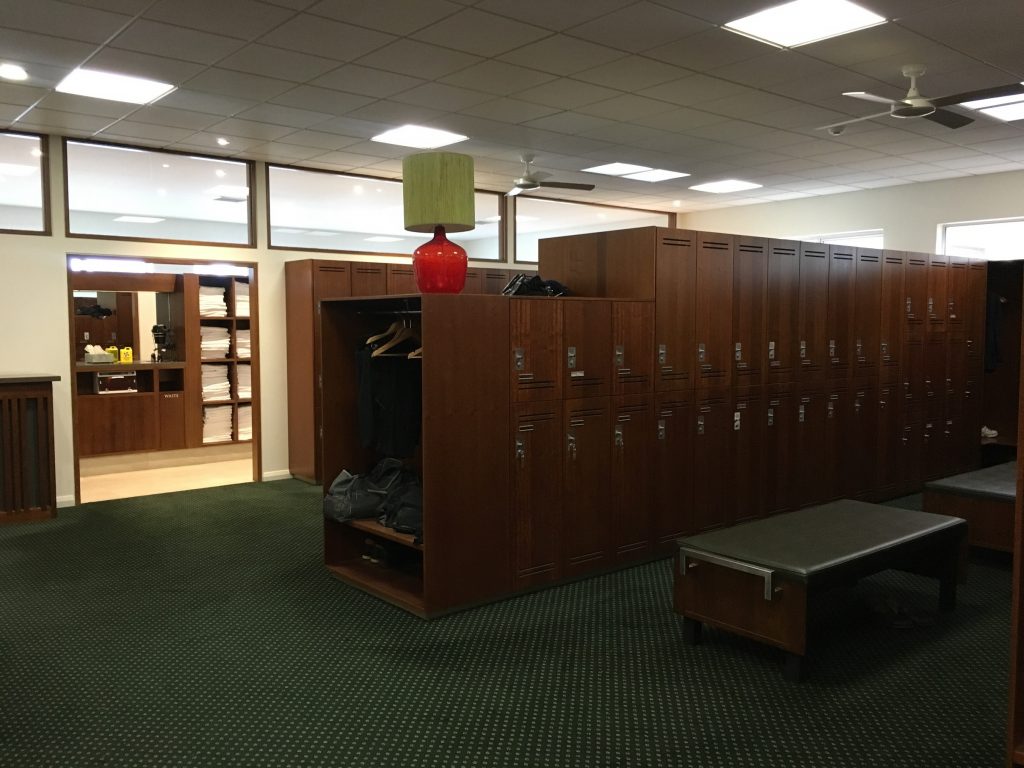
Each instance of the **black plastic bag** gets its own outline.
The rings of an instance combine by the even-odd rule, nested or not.
[[[323,506],[324,515],[338,521],[373,518],[378,516],[387,497],[408,483],[418,483],[415,473],[404,466],[400,460],[392,458],[384,458],[366,475],[353,475],[345,469],[336,477],[324,499]]]

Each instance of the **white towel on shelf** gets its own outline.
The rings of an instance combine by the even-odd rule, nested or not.
[[[199,313],[201,317],[223,317],[227,316],[227,307],[225,299],[225,290],[223,287],[211,286],[199,286]]]
[[[236,356],[241,359],[246,359],[251,358],[251,340],[250,331],[246,329],[244,330],[240,329],[236,331]]]
[[[251,399],[252,395],[251,380],[251,364],[239,364],[236,369],[237,383],[237,397],[240,399]]]
[[[238,440],[252,440],[252,405],[241,405],[238,409]]]
[[[233,408],[230,404],[222,406],[204,407],[203,442],[207,443],[229,441],[233,439],[232,421],[233,417]]]
[[[249,283],[236,280],[234,281],[235,295],[235,316],[240,317],[249,317],[250,313],[249,296]]]
[[[201,357],[205,359],[211,358],[226,357],[230,355],[230,334],[229,329],[215,326],[200,326],[201,346]]]
[[[204,402],[232,399],[227,365],[203,364],[201,368],[202,398]]]

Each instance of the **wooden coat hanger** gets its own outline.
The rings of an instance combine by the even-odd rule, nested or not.
[[[387,330],[382,333],[374,335],[368,338],[365,343],[368,345],[386,338],[400,331],[404,325],[403,321],[399,320],[395,320],[388,328]]]
[[[380,357],[389,350],[406,340],[410,339],[414,339],[418,341],[418,335],[411,327],[403,326],[398,331],[391,339],[376,349],[371,353],[371,357]]]

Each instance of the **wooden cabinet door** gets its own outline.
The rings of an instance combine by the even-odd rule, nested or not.
[[[923,253],[907,252],[905,257],[904,270],[904,324],[903,333],[904,339],[911,338],[922,338],[925,330],[925,325],[928,318],[928,311],[927,307],[929,291],[928,278],[928,255]]]
[[[654,374],[654,326],[655,310],[653,301],[612,301],[612,312],[613,393],[618,395],[648,393],[652,391]]]
[[[764,516],[765,459],[765,425],[761,394],[736,392],[733,397],[732,427],[733,431],[732,462],[733,479],[731,524]]]
[[[318,261],[314,263],[313,286],[313,301],[319,301],[329,299],[351,297],[351,264],[346,262]]]
[[[562,398],[561,376],[562,372],[562,302],[548,298],[513,298],[508,300],[510,311],[510,369],[512,394],[514,402],[532,402]]]
[[[766,395],[764,420],[765,428],[765,510],[768,515],[795,509],[797,496],[796,479],[799,460],[797,438],[797,398],[791,389]]]
[[[828,498],[828,485],[829,472],[826,465],[828,450],[826,426],[826,397],[823,391],[801,389],[797,407],[797,428],[798,462],[796,470],[797,478],[797,505],[801,507],[822,503]]]
[[[829,246],[829,261],[826,324],[828,375],[829,379],[845,379],[849,377],[855,354],[853,339],[853,325],[855,317],[856,277],[857,262],[855,248],[834,244]]]
[[[795,382],[799,365],[799,348],[800,266],[799,243],[795,241],[771,240],[769,244],[766,309],[766,319],[765,384],[785,384]]]
[[[901,432],[899,464],[900,468],[900,495],[919,491],[925,475],[924,468],[925,445],[924,438],[926,424],[922,421],[912,421],[904,414],[902,422]]]
[[[627,560],[648,554],[652,550],[651,531],[651,511],[652,489],[651,462],[654,442],[652,401],[645,395],[629,395],[614,398],[612,405],[610,495],[612,546],[617,560]]]
[[[923,426],[922,438],[923,444],[923,473],[922,482],[928,482],[938,479],[945,474],[947,446],[944,417],[927,418]]]
[[[731,378],[733,352],[732,347],[732,300],[734,236],[714,233],[698,232],[697,240],[696,295],[695,299],[696,315],[695,327],[696,349],[696,387],[728,386]]]
[[[885,250],[882,257],[881,278],[881,294],[879,340],[878,346],[880,379],[887,383],[897,382],[899,378],[902,342],[902,331],[905,321],[904,252]]]
[[[924,377],[926,414],[929,418],[940,419],[944,416],[946,397],[949,386],[947,371],[947,338],[945,333],[930,333],[926,338],[924,346],[925,378]]]
[[[576,576],[610,564],[610,531],[609,476],[611,452],[609,443],[610,421],[608,398],[595,398],[588,400],[569,400],[564,403],[563,516],[562,538],[563,546],[563,574],[567,577]]]
[[[765,238],[738,237],[733,262],[733,382],[735,386],[761,385],[765,360],[765,329],[768,268],[768,242]]]
[[[946,318],[950,328],[966,325],[969,312],[970,292],[970,261],[969,257],[950,255],[949,260],[946,303]]]
[[[563,350],[563,380],[566,399],[577,398],[607,396],[611,394],[612,365],[611,314],[611,301],[602,299],[568,299],[562,302],[563,326],[562,336]]]
[[[968,285],[968,306],[964,308],[965,320],[965,334],[969,359],[976,362],[980,366],[984,356],[987,291],[987,262],[981,259],[970,258]]]
[[[386,295],[388,286],[386,264],[362,262],[351,262],[351,296],[379,296]]]
[[[824,379],[827,361],[828,345],[827,340],[828,282],[829,262],[827,245],[814,243],[801,243],[800,252],[799,343],[799,377],[801,382],[818,382]]]
[[[474,295],[484,293],[483,278],[483,270],[474,268],[468,268],[466,272],[466,277],[464,287],[461,293]]]
[[[850,458],[850,474],[846,495],[860,497],[867,495],[874,489],[877,475],[879,411],[879,398],[877,389],[872,385],[854,387],[851,393],[850,435],[847,447],[847,452]]]
[[[387,293],[392,295],[397,294],[414,294],[419,292],[412,264],[386,264],[387,288]]]
[[[162,392],[157,395],[158,408],[159,436],[159,450],[167,450],[182,449],[186,447],[185,420],[185,398],[183,392]]]
[[[522,588],[560,579],[562,520],[562,489],[563,425],[561,400],[536,404],[513,405],[512,496],[514,551],[514,588]]]
[[[882,253],[879,249],[857,248],[856,284],[854,306],[853,345],[853,376],[860,379],[877,375],[879,367],[881,305]]]
[[[731,516],[733,486],[731,469],[732,465],[733,425],[731,399],[728,390],[698,393],[695,406],[694,452],[693,471],[694,478],[693,509],[694,530],[698,532],[728,525]]]
[[[926,385],[927,374],[925,368],[925,350],[923,340],[910,338],[904,342],[902,349],[902,401],[901,411],[907,419],[917,422],[924,420],[926,410],[928,389]]]
[[[484,268],[482,278],[482,293],[490,295],[500,295],[502,291],[509,281],[510,277],[509,271],[490,268]]]
[[[903,436],[901,414],[901,385],[894,383],[880,385],[878,392],[877,410],[876,471],[874,482],[879,498],[889,498],[895,495],[900,486],[901,474],[901,463],[903,459],[902,442]]]
[[[655,420],[655,438],[651,467],[652,489],[652,534],[655,544],[660,550],[674,552],[676,538],[695,532],[693,517],[693,487],[694,479],[693,448],[693,404],[687,393],[662,393],[656,401]]]
[[[949,337],[947,350],[946,393],[946,409],[948,413],[958,416],[964,412],[969,394],[969,362],[966,339],[960,332]],[[962,327],[957,330],[962,331]]]
[[[679,230],[660,230],[656,248],[655,352],[656,391],[693,389],[694,384],[696,245],[695,232]]]
[[[949,260],[946,254],[930,254],[928,272],[928,296],[927,300],[928,330],[932,332],[945,330],[948,313],[948,300]]]
[[[824,464],[825,475],[823,492],[825,501],[850,496],[853,465],[857,458],[854,452],[852,428],[853,395],[843,382],[833,386],[826,392],[825,409],[825,438],[826,454]]]

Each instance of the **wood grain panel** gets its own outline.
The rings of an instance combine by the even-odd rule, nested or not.
[[[556,300],[562,304],[563,390],[567,399],[609,396],[612,390],[613,358],[611,302],[607,300],[567,298]]]
[[[612,546],[617,560],[627,561],[648,555],[652,551],[651,530],[652,476],[651,465],[654,437],[652,401],[648,395],[627,395],[613,398],[611,426],[610,510]]]
[[[879,249],[858,248],[855,287],[853,333],[853,366],[852,375],[856,378],[861,379],[878,375],[880,355],[880,327],[882,311],[882,253]]]
[[[691,231],[659,229],[657,233],[656,272],[655,331],[656,376],[655,387],[659,391],[692,389],[694,385],[695,349],[696,233]]]
[[[737,237],[734,257],[733,292],[733,381],[736,386],[753,386],[761,384],[766,360],[765,345],[768,268],[768,240],[763,238]]]
[[[884,250],[882,258],[880,322],[879,327],[879,377],[885,383],[899,382],[903,336],[903,329],[905,322],[905,306],[906,294],[904,282],[905,254],[901,251]]]
[[[827,334],[829,254],[827,245],[814,243],[801,243],[800,249],[799,306],[799,379],[802,384],[823,381],[828,361],[828,338]]]
[[[609,482],[611,455],[610,442],[610,398],[593,398],[585,400],[567,400],[564,405],[565,435],[563,509],[563,574],[567,577],[575,576],[609,565],[611,561],[611,512],[609,495],[610,487]]]
[[[562,399],[563,358],[562,301],[544,298],[499,297],[506,303],[510,317],[510,347],[507,362],[514,402],[535,402],[545,400]]]
[[[845,379],[850,377],[856,352],[853,342],[855,313],[857,256],[854,247],[833,244],[828,246],[829,258],[826,323],[827,355],[827,369],[829,379]]]
[[[799,364],[800,257],[798,241],[770,240],[769,247],[766,306],[766,321],[765,383],[776,384],[788,384],[796,381]]]
[[[696,360],[696,387],[729,386],[733,366],[732,323],[733,306],[732,301],[734,236],[715,233],[697,232],[695,305],[696,309],[695,340],[697,345]]]
[[[694,423],[692,398],[687,391],[661,393],[656,399],[654,452],[650,471],[652,476],[652,533],[656,547],[665,552],[674,552],[676,538],[695,532],[693,517],[693,485],[694,481],[693,440]]]
[[[653,390],[655,355],[654,346],[655,304],[651,301],[633,301],[617,300],[612,302],[613,393],[619,395],[649,393]]]
[[[560,400],[536,404],[513,405],[512,500],[514,551],[514,588],[522,588],[555,581],[561,577],[563,421]]]

